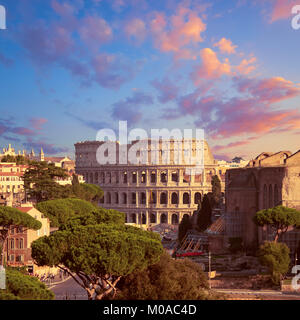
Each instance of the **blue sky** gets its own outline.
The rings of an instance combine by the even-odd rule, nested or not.
[[[127,120],[129,128],[143,128],[148,131],[152,128],[204,128],[206,137],[216,156],[221,159],[230,159],[238,155],[249,159],[264,151],[288,150],[295,152],[299,149],[300,119],[299,104],[300,84],[299,65],[300,31],[291,28],[291,9],[297,2],[288,0],[240,1],[110,0],[74,0],[0,0],[6,11],[7,30],[0,30],[0,142],[2,147],[12,142],[16,149],[39,150],[42,146],[46,154],[66,154],[74,157],[74,142],[85,140],[95,140],[98,129],[107,128],[117,128],[119,120]]]

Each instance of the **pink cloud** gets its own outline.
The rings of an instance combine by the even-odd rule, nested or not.
[[[272,23],[278,20],[286,19],[291,17],[291,11],[292,7],[300,3],[296,0],[272,0],[272,10],[270,18],[270,23]]]
[[[256,57],[253,57],[249,59],[243,59],[240,64],[236,67],[237,70],[240,74],[247,75],[256,69],[256,66],[253,64],[257,61]]]
[[[272,77],[274,78],[257,79],[253,79],[235,78],[235,82],[239,90],[243,93],[248,93],[254,97],[258,97],[262,101],[268,103],[274,103],[278,102],[298,96],[300,93],[300,85],[292,82],[281,77]]]
[[[111,28],[105,20],[99,17],[93,16],[87,16],[81,20],[80,26],[78,32],[82,41],[83,41],[88,45],[93,48],[97,49],[98,48],[103,44],[110,41],[113,37],[113,33]]]
[[[200,55],[202,62],[202,64],[192,72],[191,76],[193,80],[195,85],[199,85],[203,79],[215,79],[219,78],[224,75],[232,75],[231,66],[227,58],[223,63],[219,60],[216,53],[212,49],[208,48],[205,48],[200,51]]]
[[[188,46],[197,44],[203,41],[202,33],[206,30],[206,25],[196,13],[190,9],[183,7],[179,7],[176,14],[172,16],[167,20],[164,14],[156,12],[150,23],[150,27],[154,40],[155,45],[161,52],[172,52],[175,54],[175,58],[187,58],[189,59],[194,57],[192,50]],[[180,52],[184,49],[184,53]]]
[[[146,27],[144,21],[140,19],[136,18],[129,21],[125,24],[124,31],[128,38],[133,38],[139,42],[140,44],[145,39],[146,35]]]
[[[233,45],[232,41],[223,37],[220,41],[214,44],[214,47],[218,47],[221,53],[234,54],[237,47],[237,45]]]
[[[161,81],[157,80],[152,81],[151,83],[155,89],[157,89],[159,93],[158,99],[161,103],[165,103],[175,99],[178,97],[179,91],[179,86],[177,86],[167,78],[166,78],[162,80]]]
[[[44,118],[33,118],[29,120],[31,127],[35,129],[36,130],[41,130],[44,123],[45,124],[48,120]]]

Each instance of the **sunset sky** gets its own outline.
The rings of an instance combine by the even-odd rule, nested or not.
[[[119,120],[127,120],[129,128],[143,128],[148,131],[152,128],[202,128],[216,158],[227,160],[239,155],[249,160],[264,151],[288,150],[294,152],[300,149],[300,30],[294,30],[291,26],[291,8],[300,1],[276,0],[216,0],[212,1],[136,0],[0,0],[0,4],[6,8],[6,30],[0,30],[0,148],[6,147],[10,143],[16,148],[39,151],[42,146],[46,154],[70,155],[74,159],[74,143],[86,140],[95,140],[97,131],[103,128],[117,129]]]

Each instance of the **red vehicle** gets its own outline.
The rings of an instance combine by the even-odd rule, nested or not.
[[[184,257],[195,256],[199,256],[205,253],[203,252],[188,252],[184,253],[176,254],[176,257]]]

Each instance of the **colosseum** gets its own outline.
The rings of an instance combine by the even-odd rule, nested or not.
[[[204,170],[202,174],[186,175],[186,169],[192,165],[180,164],[175,164],[172,155],[173,149],[170,141],[170,160],[167,164],[162,161],[163,146],[159,144],[159,153],[160,157],[157,164],[131,164],[133,163],[120,164],[118,160],[115,164],[100,164],[97,160],[97,151],[100,145],[104,143],[103,141],[84,141],[75,144],[76,167],[76,173],[83,175],[86,182],[99,185],[104,190],[104,196],[100,202],[103,207],[109,209],[115,209],[126,213],[126,222],[141,225],[151,226],[156,224],[160,224],[178,225],[185,214],[191,216],[196,209],[204,194],[211,191],[211,177],[217,174],[222,182],[222,188],[224,191],[225,174],[219,170],[217,162],[214,158],[206,141],[202,142],[204,161]],[[116,146],[117,158],[122,146],[117,142],[113,142]],[[134,141],[130,144],[126,145],[127,150],[135,143]],[[196,141],[194,139],[193,146],[193,152],[195,152],[195,145]]]

